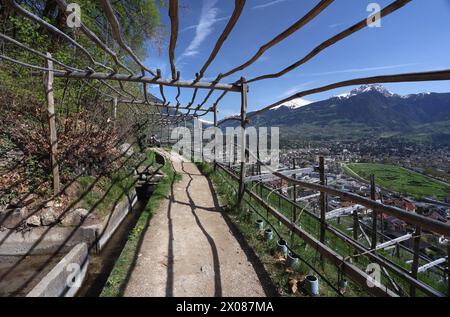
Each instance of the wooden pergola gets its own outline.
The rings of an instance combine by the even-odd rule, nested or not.
[[[333,0],[323,0],[297,21],[258,49],[255,55],[242,64],[228,71],[217,75],[215,80],[211,82],[205,82],[201,81],[210,65],[216,58],[222,47],[234,29],[245,7],[246,0],[235,0],[235,7],[233,13],[204,65],[195,76],[194,81],[182,81],[180,73],[175,66],[175,50],[178,38],[179,26],[178,0],[169,0],[169,15],[171,23],[171,29],[169,51],[169,59],[171,67],[171,79],[164,79],[160,70],[152,70],[145,66],[133,51],[126,43],[122,31],[111,4],[109,0],[99,0],[99,4],[112,31],[113,37],[120,47],[141,69],[141,73],[137,74],[119,60],[118,54],[101,41],[97,35],[82,23],[80,29],[85,36],[114,60],[115,64],[111,66],[105,65],[95,60],[87,49],[70,36],[21,6],[14,0],[3,0],[13,11],[61,37],[80,50],[91,63],[83,69],[69,66],[55,59],[48,55],[33,49],[0,32],[1,39],[54,63],[57,67],[51,69],[35,65],[31,65],[7,56],[1,56],[2,59],[36,70],[33,74],[38,75],[52,71],[54,78],[65,78],[88,81],[96,80],[100,82],[115,95],[111,99],[117,98],[118,103],[147,105],[153,108],[182,110],[187,111],[190,119],[213,112],[215,116],[215,123],[218,127],[217,112],[221,101],[228,92],[237,92],[243,95],[247,94],[249,84],[263,80],[279,78],[303,65],[329,47],[367,27],[368,23],[366,18],[323,42],[293,64],[275,73],[263,75],[248,80],[244,78],[234,83],[220,83],[227,77],[244,70],[253,64],[269,50],[299,30],[310,22],[335,1]],[[267,106],[253,113],[248,118],[244,115],[234,119],[240,120],[245,119],[244,125],[251,118],[293,99],[346,86],[375,83],[385,83],[417,81],[446,80],[450,79],[450,70],[399,74],[354,79],[300,92]],[[396,0],[379,12],[381,18],[385,17],[407,5],[412,0]],[[122,83],[130,82],[142,85],[143,91],[143,97],[135,96],[124,91]],[[162,101],[160,105],[148,100],[148,84],[159,86]],[[193,93],[191,100],[187,105],[181,105],[178,99],[181,93],[181,88],[192,89]],[[176,101],[172,104],[166,98],[163,87],[176,87],[178,91]],[[206,97],[194,107],[199,88],[209,91]],[[62,12],[66,14],[67,4],[64,0],[57,0],[57,4]],[[212,95],[217,90],[222,92],[215,102],[209,102]],[[111,82],[118,82],[121,88],[113,88]],[[92,67],[105,70],[104,72],[94,70]],[[245,113],[247,107],[241,107]],[[120,72],[124,70],[126,74]]]
[[[243,77],[237,82],[223,83],[226,78],[251,66],[269,50],[288,38],[317,17],[332,4],[335,0],[322,0],[296,22],[260,47],[256,53],[244,63],[230,70],[217,75],[212,82],[202,81],[208,69],[233,31],[245,8],[246,0],[235,0],[234,11],[206,61],[192,81],[183,81],[175,63],[175,53],[179,32],[179,9],[178,0],[169,0],[169,15],[171,23],[170,43],[168,55],[171,68],[170,78],[164,78],[160,70],[147,68],[144,64],[127,44],[110,0],[97,0],[111,29],[114,40],[125,54],[140,68],[140,73],[135,73],[120,60],[119,55],[110,48],[92,31],[81,22],[80,32],[90,41],[112,58],[114,65],[106,65],[96,61],[86,48],[66,33],[21,6],[14,0],[2,0],[12,11],[62,38],[80,51],[89,63],[82,69],[68,65],[54,58],[50,54],[38,51],[21,43],[5,34],[0,33],[0,39],[46,60],[46,66],[33,65],[10,56],[0,55],[0,59],[34,70],[33,75],[47,77],[47,96],[49,101],[48,112],[54,116],[54,110],[52,90],[53,78],[61,78],[86,81],[99,81],[108,93],[102,92],[105,97],[112,102],[115,108],[117,104],[142,105],[155,109],[156,113],[150,122],[153,124],[166,125],[189,120],[213,113],[215,127],[229,120],[238,120],[243,129],[250,123],[252,118],[289,101],[298,98],[342,87],[365,84],[450,80],[450,69],[435,71],[397,74],[353,79],[299,92],[247,115],[247,97],[250,85],[267,79],[277,79],[298,68],[333,45],[368,27],[368,21],[366,17],[354,25],[327,39],[293,64],[272,74],[266,74],[250,79]],[[328,193],[365,205],[380,213],[384,213],[397,217],[417,226],[417,232],[424,229],[450,236],[450,226],[445,224],[364,198],[339,191],[326,186],[305,183],[278,173],[278,177],[297,185],[319,191],[323,194]],[[367,275],[326,246],[324,239],[316,240],[283,216],[255,193],[245,186],[246,162],[241,162],[240,175],[236,177],[239,182],[239,195],[241,202],[245,194],[249,195],[266,208],[285,225],[292,227],[292,231],[318,250],[337,266],[343,266],[348,274],[361,285],[365,284]],[[398,271],[411,285],[414,290],[417,288],[429,295],[438,296],[443,295],[431,289],[417,279],[419,263],[418,257],[414,258],[413,272],[407,273],[375,254],[374,260]],[[223,99],[229,92],[241,94],[241,107],[240,116],[219,121],[218,110]],[[412,0],[395,0],[380,11],[379,17],[384,18],[407,5]],[[159,85],[162,103],[151,101],[148,92],[148,85]],[[123,83],[134,83],[142,88],[142,96],[137,96],[125,90]],[[372,288],[367,291],[376,296],[395,296],[393,292],[386,288]],[[178,92],[174,102],[166,99],[164,87],[176,87]],[[182,89],[192,91],[191,101],[187,104],[181,104],[179,100]],[[333,232],[347,243],[363,251],[363,246],[337,232]],[[196,102],[198,90],[208,90],[207,96],[201,101]],[[66,13],[67,3],[63,0],[56,0],[61,12]],[[50,122],[52,134],[52,146],[56,147],[56,139],[54,123]],[[329,229],[322,211],[322,235]],[[212,94],[216,91],[222,92],[214,102],[210,101]],[[244,146],[241,150],[245,151],[245,135],[241,135]],[[54,155],[57,148],[53,148]],[[221,166],[228,174],[228,170]]]

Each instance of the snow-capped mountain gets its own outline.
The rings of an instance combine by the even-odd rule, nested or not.
[[[354,96],[369,92],[377,92],[385,96],[386,97],[391,97],[396,95],[385,88],[383,85],[379,84],[374,84],[370,85],[363,85],[355,89],[354,89],[350,92],[342,94],[335,96],[335,98],[342,98],[347,99]]]
[[[306,104],[303,99],[298,99],[270,111],[262,113],[251,119],[251,125],[267,127],[272,126],[279,127],[285,137],[295,139],[301,137],[313,140],[343,140],[363,138],[392,137],[402,138],[407,136],[414,141],[427,140],[441,143],[450,144],[450,93],[422,93],[403,96],[391,92],[381,85],[364,85],[344,94],[322,101]],[[238,122],[230,121],[227,125],[238,125]]]
[[[285,106],[290,107],[288,108],[295,109],[300,108],[308,105],[312,103],[312,102],[302,98],[298,98],[290,101],[285,104]]]
[[[298,98],[287,102],[284,104],[277,107],[273,108],[274,110],[283,107],[287,107],[291,109],[297,109],[308,105],[312,103],[312,102],[302,98]]]
[[[214,123],[214,122],[202,119],[199,119],[199,121],[203,124],[209,125],[213,125]]]

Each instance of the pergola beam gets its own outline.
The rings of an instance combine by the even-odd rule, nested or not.
[[[228,22],[224,30],[216,43],[216,44],[208,59],[198,74],[196,74],[196,78],[194,81],[194,84],[202,79],[207,69],[214,60],[225,42],[233,30],[241,15],[245,5],[246,0],[235,0],[235,7],[233,13]],[[201,108],[209,99],[215,90],[213,87],[209,92],[204,99],[202,103],[200,103],[195,111],[196,114],[197,109]],[[219,74],[216,79],[213,83],[217,84],[223,78],[222,74]],[[192,100],[192,104],[195,99],[196,91],[195,90]]]
[[[206,82],[201,82],[195,83],[184,81],[176,81],[176,82],[156,77],[149,77],[138,75],[112,74],[97,72],[91,72],[85,71],[81,72],[77,71],[71,72],[67,71],[55,70],[54,73],[57,78],[85,79],[110,80],[115,81],[143,83],[173,87],[206,89],[213,89],[227,91],[240,92],[241,90],[240,86],[235,84],[217,84]],[[34,75],[39,76],[43,75],[40,73],[31,73]]]
[[[153,71],[146,67],[129,46],[125,42],[121,29],[119,22],[116,17],[112,6],[108,0],[99,0],[100,5],[111,27],[111,30],[114,38],[123,50],[125,50],[140,67],[154,76],[155,75]]]
[[[147,105],[151,106],[160,107],[164,109],[175,109],[184,110],[188,110],[190,109],[186,106],[169,106],[165,104],[164,104],[149,102],[141,100],[118,100],[119,103],[126,104],[143,105]],[[214,112],[213,110],[209,109],[200,109],[197,111],[208,112]]]
[[[172,79],[175,80],[177,76],[177,71],[175,65],[175,50],[178,37],[179,24],[178,11],[178,0],[170,0],[169,7],[169,15],[171,22],[171,32],[169,50],[169,58],[171,67]]]
[[[112,50],[104,43],[103,43],[97,35],[88,28],[87,28],[85,24],[81,22],[81,27],[80,27],[83,33],[93,42],[109,55],[111,56],[111,57],[118,66],[124,69],[130,73],[131,74],[133,74],[133,71],[122,63],[119,59],[117,54]],[[57,3],[62,12],[65,16],[67,16],[66,12],[67,8],[67,3],[63,0],[56,0]]]
[[[227,77],[250,66],[258,60],[266,51],[275,46],[293,34],[311,21],[331,4],[335,0],[323,0],[311,10],[304,16],[292,25],[287,29],[278,35],[266,44],[259,48],[258,52],[250,59],[243,64],[239,66],[224,74],[223,77]]]
[[[73,45],[81,50],[81,51],[91,62],[93,64],[100,67],[113,71],[110,67],[96,61],[86,48],[85,48],[80,44],[74,40],[69,36],[51,24],[32,13],[28,11],[19,5],[16,1],[12,0],[5,0],[6,5],[7,5],[16,12],[21,15],[37,23],[46,29],[64,38]]]
[[[266,79],[271,79],[278,78],[295,69],[307,62],[324,50],[329,47],[351,35],[364,28],[368,26],[367,19],[363,19],[363,20],[352,26],[340,33],[332,37],[319,45],[303,58],[290,66],[284,69],[279,72],[262,76],[257,77],[249,80],[248,83],[249,83]],[[381,18],[385,17],[401,8],[410,2],[412,0],[397,0],[391,4],[383,9],[380,13]]]
[[[228,22],[223,32],[216,43],[216,44],[208,59],[200,71],[198,75],[196,80],[200,80],[204,75],[207,69],[216,57],[223,45],[234,28],[240,17],[245,6],[246,0],[235,0],[235,7],[233,13]]]

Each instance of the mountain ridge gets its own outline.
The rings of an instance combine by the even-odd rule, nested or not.
[[[346,94],[335,96],[329,99],[294,108],[284,105],[253,117],[250,124],[254,126],[277,126],[281,128],[282,138],[301,137],[313,141],[330,140],[334,141],[355,140],[368,137],[379,138],[395,138],[408,140],[416,142],[434,142],[450,144],[450,93],[424,93],[405,95],[394,94],[381,85],[364,85]],[[236,125],[235,121],[227,125]]]

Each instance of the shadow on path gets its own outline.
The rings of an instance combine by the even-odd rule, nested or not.
[[[227,213],[223,209],[220,205],[218,198],[218,194],[210,178],[206,176],[204,176],[207,180],[209,189],[212,194],[214,201],[214,206],[220,206],[219,209],[227,225],[231,231],[232,235],[235,237],[244,253],[254,269],[265,293],[269,297],[278,297],[279,294],[272,282],[270,276],[265,269],[263,264],[260,259],[254,251],[250,246],[243,235],[239,230],[234,224]]]
[[[211,236],[206,230],[202,224],[196,212],[197,208],[190,192],[191,185],[194,179],[192,174],[185,170],[185,163],[181,161],[182,170],[190,179],[188,184],[186,188],[186,193],[188,198],[192,213],[198,226],[208,241],[210,245],[213,257],[213,263],[215,286],[215,297],[222,297],[222,288],[221,277],[220,262],[216,244],[214,240]],[[216,204],[217,200],[214,200],[214,206],[215,210],[220,210],[220,205]]]

